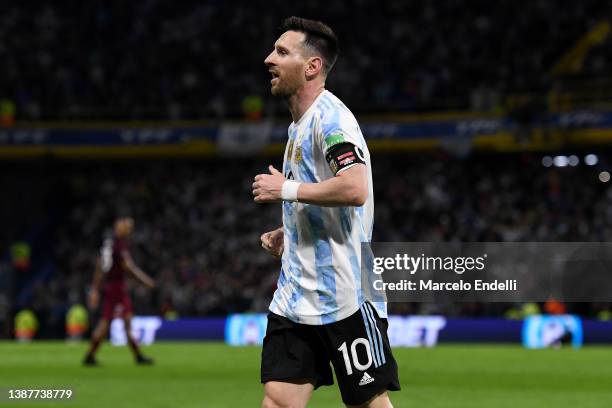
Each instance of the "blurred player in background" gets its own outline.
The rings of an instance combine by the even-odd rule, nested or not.
[[[268,174],[257,175],[253,184],[254,202],[282,202],[284,226],[261,235],[262,246],[275,257],[283,257],[277,289],[271,302],[262,354],[261,378],[265,391],[262,407],[305,407],[316,387],[334,384],[329,362],[333,364],[343,401],[347,406],[392,408],[387,390],[400,390],[397,366],[391,351],[387,335],[386,303],[366,300],[361,285],[361,243],[371,241],[374,207],[370,155],[357,121],[347,107],[335,96],[325,89],[325,80],[337,57],[337,39],[332,29],[320,22],[290,16],[282,23],[282,33],[265,62],[272,76],[271,93],[287,101],[293,122],[290,126],[282,173],[270,165]]]
[[[136,341],[131,332],[131,319],[133,315],[132,305],[126,282],[127,274],[130,273],[148,288],[155,288],[155,281],[142,271],[134,262],[130,254],[128,239],[134,229],[134,220],[129,217],[122,217],[117,219],[114,225],[114,239],[105,240],[96,263],[96,268],[89,298],[89,307],[96,310],[100,301],[100,289],[103,289],[102,308],[102,318],[93,332],[90,347],[83,362],[86,365],[98,365],[95,354],[102,341],[106,338],[112,318],[119,316],[123,318],[129,346],[133,353],[137,364],[152,364],[153,360],[142,355]]]

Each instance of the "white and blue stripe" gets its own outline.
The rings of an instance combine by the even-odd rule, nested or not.
[[[369,151],[356,119],[341,101],[328,91],[323,91],[298,121],[290,125],[288,134],[289,140],[285,153],[283,168],[285,176],[291,174],[296,181],[311,183],[322,182],[334,176],[325,158],[327,151],[325,137],[334,134],[341,134],[346,141],[360,147],[364,154],[368,177],[369,198],[362,207],[324,207],[295,202],[283,202],[284,249],[281,275],[270,307],[271,311],[299,323],[317,325],[332,323],[346,318],[358,311],[365,300],[361,284],[361,243],[371,240],[374,205]],[[374,302],[378,316],[386,317],[386,303]],[[374,324],[371,328],[372,341],[380,342],[380,333]],[[385,361],[378,347],[377,361]],[[366,282],[373,278],[368,276]]]
[[[375,313],[370,304],[365,301],[360,308],[367,334],[375,367],[378,367],[386,363],[386,360],[384,352],[384,345],[381,334],[377,326],[375,318]]]

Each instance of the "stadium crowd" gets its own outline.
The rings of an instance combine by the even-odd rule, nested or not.
[[[20,119],[123,118],[218,118],[241,115],[244,98],[249,95],[261,98],[266,114],[285,114],[285,109],[269,96],[269,76],[262,62],[277,37],[276,28],[285,16],[298,15],[320,19],[334,27],[341,41],[341,56],[328,84],[354,110],[359,112],[416,111],[439,109],[489,109],[498,106],[502,94],[542,90],[550,85],[549,71],[556,61],[598,21],[608,16],[607,2],[599,0],[570,2],[561,6],[554,0],[541,0],[530,2],[498,1],[493,8],[490,2],[482,0],[466,2],[457,0],[438,1],[362,0],[354,2],[333,2],[318,0],[294,3],[277,0],[263,3],[248,1],[221,2],[217,0],[169,2],[158,0],[141,0],[126,2],[14,2],[4,5],[0,18],[0,76],[4,79],[0,99]],[[606,60],[595,56],[591,68],[605,72]]]
[[[413,112],[458,109],[494,110],[505,104],[503,95],[539,92],[558,86],[549,75],[551,66],[593,27],[610,16],[607,2],[600,0],[573,1],[560,7],[556,1],[499,2],[446,0],[325,2],[317,0],[292,4],[278,0],[262,3],[239,0],[232,2],[186,0],[172,3],[160,0],[113,2],[95,0],[91,2],[24,2],[5,4],[0,15],[0,74],[0,126],[11,126],[22,120],[53,119],[226,119],[244,115],[246,102],[262,110],[263,117],[287,116],[286,106],[269,96],[269,76],[263,62],[278,34],[276,28],[284,17],[295,15],[320,19],[334,27],[341,41],[340,57],[327,86],[357,113]],[[0,191],[13,199],[0,201],[3,230],[0,241],[3,256],[15,237],[27,237],[33,248],[19,247],[23,269],[12,279],[10,261],[0,258],[0,324],[12,307],[30,306],[49,330],[61,331],[67,306],[84,301],[98,251],[116,215],[128,214],[137,219],[133,247],[137,263],[160,282],[155,292],[134,286],[136,312],[185,316],[224,315],[232,312],[265,310],[275,287],[279,266],[259,248],[259,234],[280,224],[280,206],[256,206],[250,196],[251,177],[267,169],[262,158],[217,158],[196,161],[80,162],[39,161],[25,164],[0,163]],[[376,203],[374,241],[609,241],[612,237],[612,189],[599,181],[592,167],[542,168],[538,154],[476,156],[460,160],[443,155],[383,156],[373,155]],[[508,305],[446,305],[409,304],[391,306],[400,312],[486,315],[503,313]],[[583,63],[584,73],[592,78],[609,76],[610,40],[594,46]],[[539,96],[507,111],[517,122],[529,124],[535,112],[547,110]],[[581,313],[596,313],[598,305],[582,307]],[[604,93],[610,88],[609,81],[600,87]]]
[[[160,283],[157,290],[151,291],[134,284],[136,313],[161,314],[172,312],[182,316],[223,315],[233,312],[266,310],[275,287],[280,265],[260,248],[259,235],[281,223],[280,205],[254,205],[249,193],[253,175],[265,171],[267,164],[263,159],[240,158],[197,161],[165,161],[78,163],[50,164],[36,182],[52,186],[51,212],[56,218],[51,236],[53,273],[35,283],[28,302],[46,324],[61,324],[66,308],[74,302],[83,302],[103,239],[110,234],[114,216],[128,213],[137,220],[132,249],[137,263]],[[598,181],[596,168],[585,166],[558,168],[543,168],[540,155],[530,154],[475,156],[462,160],[443,156],[373,156],[373,165],[376,197],[374,242],[388,241],[607,241],[612,239],[612,187]],[[391,306],[397,311],[414,313],[443,312],[449,315],[500,315],[510,306],[464,304],[448,305],[408,304]],[[597,311],[583,308],[580,313],[593,313]]]

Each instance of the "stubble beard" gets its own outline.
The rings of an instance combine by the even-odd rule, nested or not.
[[[276,97],[287,100],[296,93],[299,87],[296,83],[289,82],[291,80],[286,79],[284,85],[279,78],[278,84],[277,82],[276,86],[271,86],[271,94]]]

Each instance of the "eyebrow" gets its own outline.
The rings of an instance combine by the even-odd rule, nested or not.
[[[285,47],[281,45],[277,44],[275,44],[275,48],[288,52],[290,51]]]

